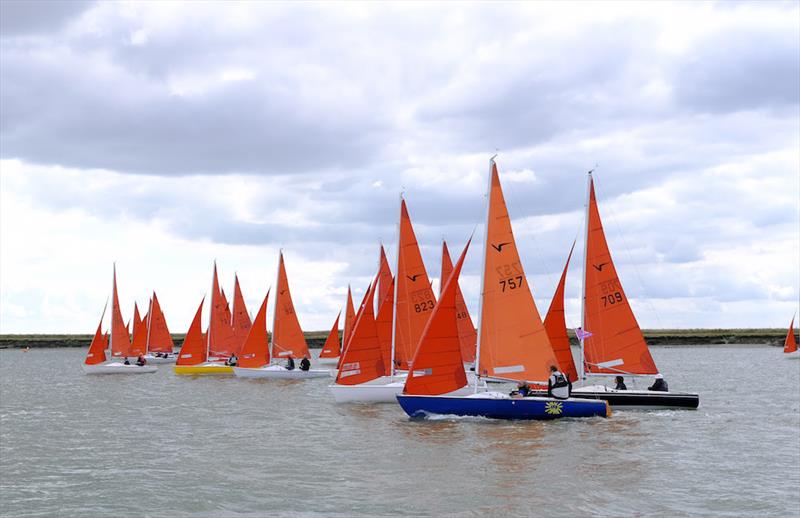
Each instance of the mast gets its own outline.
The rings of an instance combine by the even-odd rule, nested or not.
[[[393,301],[392,331],[391,350],[391,357],[390,380],[395,374],[396,333],[397,331],[397,303],[399,287],[399,266],[401,250],[401,242],[400,244],[401,234],[402,206],[403,200],[403,194],[402,190],[399,196],[400,201],[399,208],[399,217],[397,225],[397,238],[398,248],[396,252],[396,262],[394,276]]]
[[[113,271],[112,294],[112,301],[111,324],[109,327],[109,349],[112,353],[111,353],[110,357],[113,357],[113,330],[114,306],[114,301],[118,299],[116,299],[116,264],[114,261],[113,266]],[[104,310],[105,313],[105,307]]]
[[[491,189],[493,170],[495,162],[496,154],[490,158],[490,164],[486,196],[486,213],[484,233],[484,246],[482,251],[479,308],[479,318],[477,332],[476,354],[474,364],[475,380],[474,393],[478,392],[480,373],[480,359],[481,341],[483,322],[483,301],[485,285],[485,274],[487,249],[489,245],[488,238],[488,232],[491,197]]]
[[[214,288],[214,278],[217,274],[216,265],[216,260],[214,260],[214,268],[212,276],[211,302],[211,306],[209,314],[209,324],[207,332],[207,340],[206,361],[209,361],[210,349],[210,344],[212,333],[212,326],[214,311],[214,302],[217,297],[215,297]]]
[[[588,252],[589,220],[590,192],[591,192],[592,176],[593,169],[587,173],[588,178],[587,183],[587,189],[585,209],[585,236],[583,254],[583,275],[581,305],[581,329],[582,333],[579,338],[580,348],[580,363],[578,367],[578,371],[579,379],[586,380],[585,366],[584,343],[586,308],[586,273]]]
[[[153,308],[153,297],[151,297],[149,307],[148,313],[147,332],[145,355],[149,353],[150,340],[151,332],[151,328]],[[155,292],[152,293],[155,295]]]
[[[273,330],[270,336],[270,364],[274,358],[273,358],[275,338],[275,334],[278,310],[278,298],[280,297],[280,293],[281,288],[280,283],[280,268],[282,259],[282,247],[279,251],[279,260],[276,275],[276,293],[274,305],[273,324]]]

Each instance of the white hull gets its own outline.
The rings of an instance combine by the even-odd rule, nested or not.
[[[386,378],[380,378],[377,380],[373,380],[369,382],[357,385],[340,385],[338,384],[330,385],[329,388],[334,397],[336,403],[397,403],[396,396],[402,393],[405,383],[404,379],[392,381]],[[464,396],[474,393],[474,386],[470,385],[445,395]],[[480,393],[485,390],[485,384],[479,388]]]
[[[156,366],[147,365],[143,366],[138,366],[134,364],[126,365],[121,362],[112,361],[112,362],[93,365],[82,365],[84,373],[89,374],[134,374],[153,373],[158,370]]]
[[[323,365],[337,365],[339,361],[339,357],[334,357],[336,358],[320,358],[316,359],[315,363]]]
[[[311,369],[307,371],[303,371],[298,368],[292,370],[288,370],[281,366],[271,365],[270,366],[258,368],[253,368],[233,367],[234,374],[238,377],[249,378],[276,379],[305,379],[327,377],[329,376],[329,370]]]
[[[789,353],[784,353],[784,358],[789,359],[800,359],[800,348],[799,350]]]
[[[177,359],[177,355],[168,356],[167,358],[161,357],[157,357],[149,354],[144,356],[148,364],[174,364]]]

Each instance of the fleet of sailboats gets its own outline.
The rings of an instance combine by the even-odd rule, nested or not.
[[[438,299],[433,291],[404,197],[400,197],[395,273],[389,265],[385,249],[380,245],[377,271],[356,311],[349,285],[344,309],[336,315],[316,363],[337,368],[310,368],[311,355],[292,300],[283,252],[279,256],[271,334],[267,328],[268,290],[253,320],[247,309],[237,273],[234,277],[233,296],[230,303],[219,281],[216,262],[213,269],[206,331],[201,327],[206,296],[201,300],[178,355],[156,292],[152,293],[143,319],[135,302],[133,318],[126,325],[122,318],[114,266],[109,331],[103,332],[105,306],[82,367],[87,374],[154,373],[159,363],[174,363],[175,374],[222,374],[248,378],[301,379],[335,376],[330,389],[337,402],[397,402],[412,417],[444,414],[509,419],[551,419],[563,417],[609,416],[612,408],[698,408],[699,395],[662,389],[612,388],[596,381],[605,378],[661,378],[617,273],[600,216],[592,171],[588,173],[580,325],[575,331],[580,344],[577,362],[573,357],[564,306],[568,270],[576,244],[571,247],[544,320],[540,316],[517,246],[496,163],[491,159],[481,266],[481,287],[476,331],[458,281],[472,237],[453,266],[447,244],[443,239]],[[575,386],[568,397],[555,398],[543,389],[554,379],[550,372],[562,372]],[[794,317],[785,338],[784,357],[800,358],[793,327]],[[523,389],[518,394],[487,389],[487,381],[519,384]]]

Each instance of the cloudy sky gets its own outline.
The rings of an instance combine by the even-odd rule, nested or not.
[[[123,313],[157,290],[172,331],[183,332],[210,283],[214,258],[229,293],[237,271],[252,311],[275,278],[278,250],[283,247],[298,314],[305,329],[328,329],[342,305],[349,282],[360,297],[376,267],[380,239],[394,261],[399,192],[403,189],[430,274],[438,280],[441,238],[447,237],[455,256],[477,224],[481,235],[489,158],[495,153],[523,260],[539,309],[544,314],[572,241],[581,231],[587,170],[595,166],[600,209],[622,281],[643,327],[785,327],[798,306],[800,275],[800,11],[797,2],[691,2],[397,4],[149,2],[3,2],[0,23],[0,332],[93,332],[111,286],[112,263],[116,260]],[[463,273],[462,286],[473,315],[478,311],[480,236]],[[579,323],[580,249],[567,285],[568,325]]]

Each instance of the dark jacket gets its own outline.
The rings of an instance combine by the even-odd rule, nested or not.
[[[295,363],[293,359],[294,358],[289,357],[287,361],[286,369],[289,370],[294,370],[295,368]]]
[[[659,378],[654,381],[653,385],[648,388],[648,390],[653,391],[657,391],[668,392],[668,384],[663,378]]]
[[[304,371],[308,371],[309,370],[311,365],[309,360],[307,358],[303,358],[300,362],[300,367],[299,365],[300,370]]]
[[[625,381],[621,381],[616,383],[615,390],[627,390],[627,388],[624,382]]]

